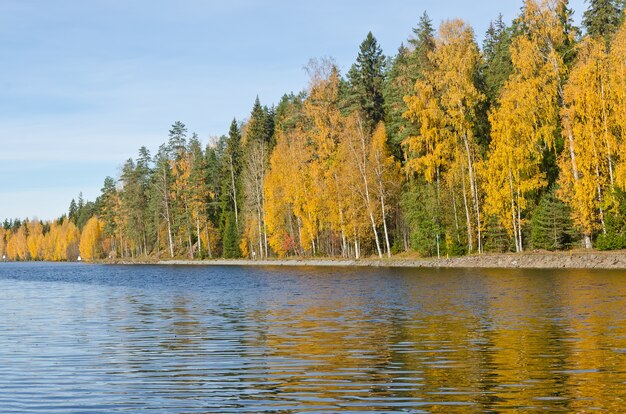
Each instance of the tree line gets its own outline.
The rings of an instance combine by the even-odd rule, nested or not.
[[[500,16],[490,24],[480,47],[472,28],[461,19],[446,20],[436,32],[426,12],[421,16],[411,38],[391,57],[386,57],[371,32],[361,44],[356,61],[344,76],[331,59],[311,60],[308,65],[309,84],[303,92],[286,94],[276,106],[263,106],[257,97],[245,122],[233,120],[228,133],[205,144],[181,122],[174,122],[165,141],[153,156],[145,146],[123,164],[119,178],[106,177],[99,197],[94,202],[72,201],[67,214],[52,222],[5,220],[0,229],[0,252],[12,260],[73,260],[79,255],[88,260],[109,257],[265,258],[275,256],[383,257],[412,250],[425,257],[542,249],[553,250],[575,248],[620,249],[626,247],[626,28],[622,0],[592,0],[583,15],[583,29],[576,27],[567,0],[525,0],[518,16],[508,25]]]

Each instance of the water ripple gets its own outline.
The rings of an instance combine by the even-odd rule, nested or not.
[[[402,413],[531,411],[574,412],[623,410],[626,393],[626,275],[622,272],[601,271],[352,269],[118,266],[33,263],[0,263],[0,413],[207,412],[397,412]]]

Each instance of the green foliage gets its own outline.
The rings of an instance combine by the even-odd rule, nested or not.
[[[96,211],[94,202],[88,201],[84,201],[82,192],[80,192],[79,195],[74,216],[74,221],[77,227],[81,230],[89,219],[94,215]]]
[[[538,205],[532,214],[531,223],[530,242],[532,249],[561,250],[570,247],[576,240],[576,232],[573,226],[571,218],[571,210],[569,206],[555,196],[554,188],[543,194]]]
[[[98,204],[100,205],[99,214],[104,223],[104,227],[103,232],[105,236],[112,236],[115,232],[116,227],[115,220],[115,202],[114,198],[117,191],[115,181],[111,176],[107,176],[104,181],[104,182]]]
[[[255,100],[247,127],[247,145],[254,141],[261,142],[268,144],[272,142],[274,128],[273,113],[265,106],[261,106],[258,95]]]
[[[167,148],[171,157],[185,150],[186,145],[186,137],[187,129],[184,123],[176,121],[172,126],[169,132],[169,139]]]
[[[444,24],[436,42],[432,22],[425,12],[413,30],[413,36],[387,61],[371,31],[362,43],[355,63],[343,79],[332,64],[332,98],[318,91],[285,94],[276,107],[263,106],[257,96],[247,123],[231,122],[229,133],[203,147],[196,133],[187,139],[187,127],[179,120],[170,127],[167,141],[153,158],[144,146],[136,159],[127,159],[117,180],[108,176],[95,203],[80,197],[70,202],[67,219],[63,215],[55,222],[42,223],[43,235],[62,225],[81,228],[96,214],[103,222],[103,246],[126,257],[141,252],[174,256],[187,251],[191,257],[219,254],[236,259],[269,239],[282,238],[283,254],[303,254],[306,249],[317,255],[338,254],[340,243],[345,257],[372,254],[377,236],[388,230],[394,254],[410,246],[424,257],[464,255],[477,238],[472,236],[480,227],[485,252],[510,252],[516,247],[502,218],[517,217],[520,248],[558,250],[573,246],[579,235],[574,231],[570,208],[586,205],[557,197],[552,189],[539,196],[560,178],[570,174],[572,186],[597,201],[590,231],[584,234],[597,236],[596,247],[602,250],[626,248],[626,192],[612,188],[613,181],[623,184],[625,172],[621,55],[610,66],[615,79],[608,77],[606,106],[592,105],[589,93],[580,95],[582,116],[597,115],[607,109],[603,133],[616,137],[592,148],[609,153],[585,157],[585,151],[573,148],[578,168],[577,177],[564,167],[573,156],[568,153],[568,92],[572,88],[580,34],[566,1],[524,3],[535,11],[507,26],[501,15],[489,25],[482,48],[483,64],[470,27],[460,21]],[[404,161],[405,173],[419,173],[428,168],[428,181],[424,177],[403,180],[399,174],[387,179],[376,176],[372,155],[358,154],[355,146],[338,145],[359,135],[360,146],[368,145],[375,128],[382,120],[386,131],[387,146],[397,160]],[[589,35],[610,41],[624,18],[624,0],[589,0],[583,23]],[[586,166],[608,158],[612,168],[609,186],[603,187],[599,198],[593,186],[580,186],[580,180],[596,175],[609,183],[607,167],[597,163],[595,173]],[[393,189],[392,200],[379,197],[387,212],[384,215],[373,210],[367,198],[377,190],[370,183]],[[498,127],[507,134],[500,164],[484,164],[495,153],[489,142],[497,142]],[[3,223],[4,239],[19,230],[28,233],[27,221],[7,220]],[[272,204],[265,201],[272,172],[279,184]],[[502,108],[510,115],[497,124],[486,116]],[[509,177],[489,185],[490,177],[508,169]],[[494,193],[502,196],[494,203],[498,218],[491,216],[489,200]],[[536,133],[537,139],[526,146],[519,145],[520,139]],[[465,48],[450,46],[462,31]],[[470,59],[458,57],[461,49],[472,53],[472,64],[463,67]],[[355,111],[365,123],[365,129],[354,127]],[[273,219],[282,230],[272,235],[268,223]],[[281,157],[272,171],[268,160],[276,154]],[[517,192],[503,185],[518,179]],[[509,91],[508,109],[502,99]],[[509,201],[519,214],[512,216]],[[520,158],[531,166],[520,168]],[[416,164],[415,157],[429,155]],[[561,183],[563,194],[571,188]],[[573,87],[587,83],[588,76]]]
[[[604,217],[606,229],[606,233],[598,235],[595,245],[596,248],[600,250],[611,250],[626,249],[626,192],[617,188],[613,190],[616,202],[614,208],[606,212]]]
[[[206,170],[205,171],[205,182],[207,183],[209,195],[207,202],[207,210],[208,220],[212,223],[218,223],[220,212],[220,201],[222,188],[220,184],[220,171],[222,170],[220,148],[221,146],[219,141],[216,145],[207,145],[204,153]]]
[[[237,258],[241,258],[241,250],[239,245],[240,241],[239,233],[237,227],[235,220],[235,216],[233,212],[231,212],[225,215],[225,223],[223,237],[223,257],[228,259]]]
[[[486,223],[486,228],[484,234],[484,246],[485,252],[498,253],[504,253],[514,251],[515,247],[505,228],[500,223],[496,216],[490,216]]]
[[[397,160],[402,160],[404,156],[401,143],[409,136],[417,134],[418,126],[413,123],[409,123],[403,116],[407,109],[404,97],[412,93],[416,80],[422,77],[423,73],[429,65],[428,55],[434,48],[434,32],[431,21],[425,11],[417,26],[413,30],[415,37],[409,40],[410,47],[400,46],[397,54],[391,61],[388,72],[386,73],[383,91],[384,97],[387,134],[392,152]]]
[[[232,225],[235,227],[234,232],[238,236],[234,239],[238,240],[239,226],[239,215],[242,207],[241,174],[243,165],[241,139],[241,134],[236,119],[232,120],[228,137],[225,141],[224,149],[222,157],[222,168],[220,176],[221,186],[221,212],[222,216],[220,229],[223,242],[227,244],[227,240],[233,240],[232,234],[228,234],[232,229],[228,229],[228,223],[231,218],[232,212]],[[226,251],[225,245],[223,250]]]
[[[413,181],[402,195],[401,202],[401,206],[406,215],[406,219],[409,229],[409,239],[411,248],[415,250],[421,255],[427,257],[437,256],[439,249],[439,255],[445,255],[447,252],[446,248],[445,231],[438,215],[437,196],[435,186],[422,182]]]
[[[286,132],[294,129],[297,125],[301,123],[303,115],[303,102],[306,95],[304,91],[296,95],[292,93],[283,95],[279,103],[274,112],[275,112],[273,119],[274,129],[276,131]]]
[[[364,116],[369,132],[372,132],[378,123],[384,119],[384,102],[383,89],[385,58],[377,41],[370,31],[360,46],[360,51],[357,57],[357,61],[351,68],[348,73],[349,85],[349,95],[352,106],[360,111]]]
[[[484,65],[483,72],[485,87],[485,93],[490,103],[495,104],[500,93],[502,87],[513,71],[510,48],[512,43],[512,29],[505,24],[501,13],[496,20],[491,22],[485,36],[483,44]]]
[[[623,3],[619,0],[588,0],[589,5],[588,9],[584,12],[582,22],[589,35],[594,36],[603,37],[608,41],[616,31],[623,16]]]
[[[69,206],[68,211],[68,216],[70,220],[75,221],[78,208],[75,199],[72,199]]]
[[[432,25],[432,21],[425,10],[422,16],[421,16],[417,26],[412,30],[415,36],[413,39],[409,39],[409,42],[413,49],[412,58],[415,62],[415,65],[422,70],[426,69],[429,65],[428,54],[435,48],[434,29]]]

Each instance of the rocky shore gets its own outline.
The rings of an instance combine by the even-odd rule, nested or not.
[[[235,259],[231,260],[224,259],[204,260],[116,260],[104,262],[111,264],[157,264],[161,265],[248,266],[347,266],[384,267],[441,268],[538,268],[553,269],[557,268],[578,269],[626,269],[626,251],[618,252],[563,252],[553,253],[549,252],[514,254],[489,254],[437,259],[426,259],[399,257],[395,257],[388,259],[370,259],[352,260],[313,258],[301,258],[258,260]]]

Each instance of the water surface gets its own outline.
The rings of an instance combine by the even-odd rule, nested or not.
[[[0,412],[230,412],[373,411],[422,413],[529,411],[576,412],[602,411],[619,412],[626,408],[626,271],[470,270],[339,268],[101,266],[81,264],[1,263],[0,268]]]

